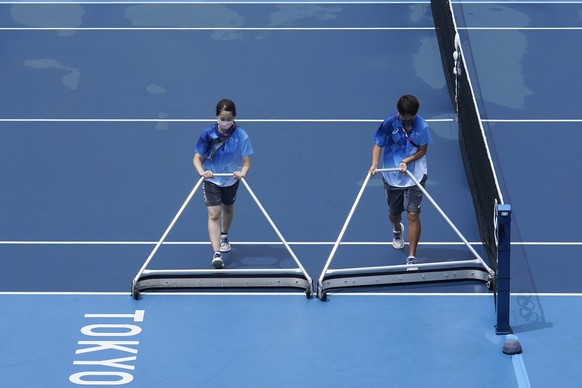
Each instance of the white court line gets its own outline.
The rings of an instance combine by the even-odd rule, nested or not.
[[[582,297],[582,293],[558,293],[560,292],[554,293],[521,293],[517,292],[519,293],[511,293],[511,296],[532,296],[553,297]]]
[[[202,122],[215,122],[217,119],[194,119],[188,118],[180,119],[158,118],[128,118],[124,119],[118,118],[0,118],[0,122],[123,122],[151,122],[155,123],[162,122],[191,122],[195,123]],[[254,119],[237,119],[237,122],[260,123],[375,123],[382,122],[384,118],[374,119],[333,119],[329,118],[319,119]],[[498,123],[582,123],[582,118],[578,119],[570,119],[482,119],[481,122]],[[456,122],[455,118],[434,118],[432,119],[424,119],[428,122]]]
[[[504,123],[571,123],[578,123],[582,122],[582,119],[482,119],[483,122]]]
[[[395,31],[412,30],[416,31],[421,30],[434,30],[434,27],[1,27],[0,31]]]
[[[534,31],[554,31],[564,30],[568,31],[573,30],[582,30],[582,27],[459,27],[456,29],[461,30],[473,31],[478,30],[497,30],[504,31],[511,30],[511,31],[515,30],[519,31],[523,30]]]
[[[148,294],[148,296],[165,295],[213,295],[211,296],[218,295],[239,296],[260,295],[258,296],[268,295],[272,296],[276,295],[291,296],[300,296],[305,299],[305,295],[300,293],[292,293],[284,292],[280,293],[256,292],[221,292],[217,293],[207,292],[177,292],[173,293],[155,292],[148,293],[143,291],[142,294]],[[131,292],[0,292],[0,295],[32,295],[67,296],[71,295],[76,296],[80,295],[81,296],[85,295],[94,296],[122,296],[127,297],[131,295]]]
[[[128,5],[126,4],[167,5],[191,4],[198,5],[236,5],[240,4],[247,5],[264,5],[282,4],[305,5],[309,5],[313,4],[318,5],[336,4],[355,5],[365,4],[363,5],[384,4],[388,5],[397,4],[430,4],[430,0],[404,1],[361,1],[363,2],[354,1],[303,1],[219,1],[215,2],[211,1],[170,1],[166,2],[160,1],[149,1],[102,1],[81,1],[77,2],[57,1],[28,1],[17,2],[17,4],[33,4],[37,5],[42,4],[58,4],[62,5],[77,4],[106,5]],[[0,4],[14,4],[14,1],[0,1]]]
[[[561,246],[559,245],[568,246],[582,246],[582,242],[511,242],[511,245],[514,245],[519,246],[517,245],[526,246],[552,246],[556,245]]]
[[[0,241],[0,245],[156,245],[157,241],[50,241]],[[232,244],[239,245],[283,245],[282,241],[239,242],[235,241],[231,241]],[[387,245],[392,246],[392,242],[385,242],[341,242],[340,245]],[[211,242],[203,241],[195,242],[163,242],[163,245],[209,245]],[[334,245],[336,242],[287,242],[291,245]],[[462,242],[420,242],[419,245],[466,245]],[[470,242],[471,245],[481,245],[481,242]]]
[[[107,296],[120,295],[126,296],[132,294],[129,292],[0,292],[0,296],[3,295],[56,295],[60,296],[77,295],[95,295],[99,296],[102,295]]]
[[[328,295],[343,296],[360,296],[364,295],[375,296],[446,296],[480,296],[491,297],[492,293],[400,293],[378,292],[368,292],[370,293],[362,292],[328,292]],[[560,297],[582,297],[582,293],[531,293],[527,294],[521,293],[509,293],[513,297],[525,296]]]
[[[518,385],[519,388],[530,388],[531,386],[528,375],[523,358],[522,353],[516,354],[511,356],[515,374]],[[517,336],[511,334],[506,336],[507,339],[513,339],[518,340]]]
[[[37,241],[15,240],[13,241],[0,241],[0,245],[156,245],[157,241],[63,241]],[[582,246],[582,242],[510,242],[514,246]],[[348,246],[369,245],[381,245],[392,246],[392,242],[384,241],[352,242],[346,241],[339,244]],[[232,241],[232,244],[241,245],[283,245],[282,241],[270,241],[242,242]],[[209,245],[211,242],[204,241],[186,242],[188,241],[165,241],[162,245]],[[428,246],[464,246],[464,242],[454,242],[419,242],[419,245]],[[336,243],[331,241],[309,242],[287,242],[291,245],[333,245]],[[482,242],[469,242],[470,245],[482,245]]]
[[[497,4],[495,5],[502,4],[511,4],[515,5],[522,4],[544,4],[548,5],[561,4],[582,4],[582,1],[578,0],[566,1],[568,0],[562,1],[554,0],[546,1],[541,0],[539,1],[503,0],[494,1],[464,0],[455,0],[451,2],[454,4]]]
[[[0,31],[407,31],[434,30],[434,27],[0,27]],[[530,30],[534,31],[563,30],[582,30],[582,27],[457,27],[458,30],[493,30],[498,30],[502,31],[513,30]]]
[[[460,296],[481,297],[491,297],[492,293],[420,293],[416,292],[406,293],[401,292],[397,293],[383,292],[329,292],[328,295],[355,297],[365,296],[388,297],[412,296],[443,297],[456,297]],[[283,292],[279,293],[273,292],[170,292],[142,292],[149,296],[203,295],[218,296],[297,296],[305,297],[304,293],[293,293]],[[87,295],[90,296],[130,296],[131,292],[55,292],[57,291],[45,292],[19,291],[17,292],[3,291],[0,295],[39,295],[70,296],[68,295],[79,296]],[[533,293],[527,294],[515,293],[511,293],[511,296],[530,296],[553,297],[582,297],[582,293]]]
[[[217,119],[177,119],[155,118],[133,118],[129,119],[109,118],[104,118],[100,119],[94,118],[0,118],[0,122],[156,122],[215,122]],[[303,122],[308,123],[341,123],[341,122],[356,123],[381,122],[385,119],[380,119],[237,119],[236,122],[250,122],[273,123],[299,123]],[[443,119],[426,119],[427,122],[452,122],[457,120],[451,118]]]
[[[85,4],[90,5],[126,5],[130,4],[163,5],[182,5],[186,4],[201,5],[212,5],[216,4],[223,5],[235,5],[239,4],[248,5],[267,5],[278,4],[309,5],[314,4],[319,5],[334,4],[357,5],[361,4],[366,5],[381,4],[390,5],[394,4],[398,5],[407,4],[430,4],[430,0],[389,1],[391,0],[379,1],[364,1],[360,2],[354,1],[312,1],[263,1],[219,1],[215,2],[209,1],[170,1],[166,2],[160,1],[121,1],[117,2],[113,1],[69,1],[27,1],[17,2],[13,1],[0,1],[0,4],[16,4],[38,5],[47,4],[62,5],[77,4],[81,5]],[[467,0],[453,0],[452,4],[537,4],[545,4],[549,5],[560,4],[582,4],[582,1],[577,0],[567,1],[533,1],[507,0],[489,1]]]
[[[305,299],[305,295],[301,293],[295,293],[283,292],[279,293],[273,292],[144,292],[141,294],[148,294],[148,296],[159,296],[192,295],[227,296],[261,296],[265,295],[270,296],[300,296]],[[365,295],[374,296],[460,296],[481,296],[492,297],[491,293],[381,293],[377,292],[371,293],[334,293],[330,292],[329,295],[333,294],[337,296],[361,296]],[[53,291],[49,292],[33,292],[21,291],[19,292],[0,292],[0,295],[44,295],[67,296],[71,295],[112,296],[129,296],[131,292],[57,292]]]

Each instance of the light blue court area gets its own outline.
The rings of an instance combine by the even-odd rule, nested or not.
[[[290,294],[270,295],[178,295],[146,294],[142,300],[136,302],[127,294],[70,294],[2,294],[0,321],[4,334],[0,363],[0,386],[21,388],[66,387],[93,384],[139,387],[285,387],[308,386],[339,387],[462,387],[524,387],[524,381],[529,381],[532,387],[558,386],[574,388],[581,377],[575,354],[580,354],[582,339],[576,325],[582,318],[582,299],[578,296],[539,296],[517,295],[512,298],[514,328],[524,350],[520,356],[508,356],[501,352],[505,337],[494,335],[494,304],[490,295],[334,295],[325,302]]]
[[[2,367],[0,385],[8,387],[70,387],[80,385],[79,381],[98,380],[120,381],[131,379],[131,387],[285,387],[308,386],[337,387],[426,387],[476,386],[516,387],[516,380],[511,358],[501,352],[504,338],[493,334],[494,317],[492,297],[483,295],[449,296],[428,295],[370,296],[331,295],[327,302],[295,295],[146,295],[137,303],[128,295],[0,295],[2,310],[0,325],[5,333],[0,361]],[[558,320],[554,322],[552,329],[561,325]],[[544,351],[535,352],[541,358]],[[530,341],[524,340],[526,350]],[[543,346],[540,342],[530,346]]]

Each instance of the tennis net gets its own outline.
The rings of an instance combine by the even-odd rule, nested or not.
[[[502,197],[490,154],[470,78],[468,74],[460,38],[452,5],[449,0],[431,0],[431,6],[443,68],[452,102],[455,108],[457,117],[461,152],[467,178],[472,195],[480,236],[486,250],[490,265],[493,270],[497,270],[497,257],[494,215],[496,211],[496,203],[503,203]]]

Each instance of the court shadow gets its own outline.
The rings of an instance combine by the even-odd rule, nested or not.
[[[540,330],[552,328],[553,327],[553,323],[549,322],[540,322],[536,323],[529,323],[514,325],[512,325],[512,327],[514,334],[522,333]]]
[[[518,270],[520,279],[522,286],[518,289],[511,288],[512,293],[517,294],[512,297],[510,309],[511,327],[515,333],[545,329],[553,327],[553,323],[547,321],[544,312],[539,296],[527,255],[523,246],[518,245],[511,247],[512,251],[512,257],[517,258],[524,258],[518,262],[512,261],[511,269],[512,273]],[[522,241],[517,224],[513,231],[515,241]]]
[[[431,248],[419,246],[417,250],[417,254],[416,256],[419,263],[446,262],[452,262],[464,260],[471,260],[475,259],[474,255],[470,252],[466,246],[459,246],[454,248],[442,247]],[[481,256],[483,259],[483,254],[476,249]]]
[[[232,250],[228,253],[223,254],[225,264],[225,268],[230,269],[257,268],[298,268],[291,255],[284,246],[260,245],[239,245],[233,244]]]

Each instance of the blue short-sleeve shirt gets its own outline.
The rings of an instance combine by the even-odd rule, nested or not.
[[[195,147],[195,152],[204,156],[203,165],[204,170],[209,170],[215,173],[231,173],[242,170],[243,157],[249,156],[254,153],[249,137],[243,128],[237,126],[225,143],[220,146],[212,157],[211,156],[214,146],[221,136],[216,123],[203,131]],[[207,180],[217,185],[223,187],[230,186],[236,183],[236,178],[229,176],[225,177],[214,177]]]
[[[432,144],[432,140],[427,122],[421,117],[417,115],[413,123],[411,131],[406,133],[402,121],[396,113],[386,118],[379,127],[375,134],[374,139],[377,145],[383,149],[383,168],[398,168],[403,159],[414,154],[418,151],[418,146],[422,146]],[[399,172],[384,172],[383,177],[391,186],[402,187],[409,187],[415,185],[414,181],[406,174],[404,175]],[[408,164],[407,168],[419,182],[428,172],[427,161],[426,154],[423,157]],[[410,140],[407,138],[407,133]]]

